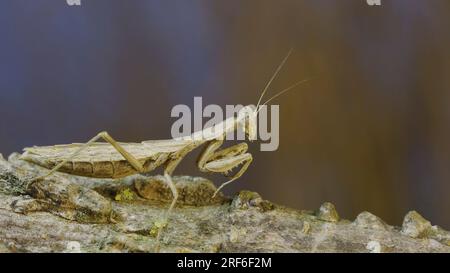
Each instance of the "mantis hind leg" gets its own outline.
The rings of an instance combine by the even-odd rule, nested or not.
[[[58,164],[53,168],[46,174],[36,178],[32,181],[45,178],[58,171],[65,164],[70,161],[78,155],[84,150],[97,141],[97,140],[102,139],[111,144],[136,170],[140,173],[144,172],[144,168],[142,164],[132,155],[128,152],[117,142],[105,131],[98,134],[90,140],[81,146],[81,147],[68,157]]]
[[[213,197],[224,187],[240,177],[247,170],[253,159],[251,154],[247,152],[248,146],[246,143],[242,143],[217,151],[223,143],[223,140],[212,140],[206,147],[198,159],[197,164],[200,170],[204,172],[210,172],[221,173],[230,177],[230,180],[222,184],[216,191],[213,196]],[[229,174],[232,170],[241,165],[243,165],[236,174],[230,176]]]

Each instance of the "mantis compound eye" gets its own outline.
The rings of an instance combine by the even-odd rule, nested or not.
[[[252,113],[252,114],[246,117],[246,126],[245,130],[248,138],[250,141],[253,141],[257,139],[257,115]]]

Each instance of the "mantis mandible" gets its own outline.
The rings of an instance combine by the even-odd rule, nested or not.
[[[32,179],[30,183],[44,179],[56,172],[61,172],[81,176],[99,178],[120,178],[135,174],[148,174],[160,166],[164,168],[164,177],[173,195],[173,199],[165,214],[164,223],[168,222],[169,216],[177,201],[178,193],[171,177],[177,166],[188,153],[200,146],[206,144],[197,161],[198,168],[203,172],[221,173],[227,176],[230,171],[242,165],[240,169],[216,190],[213,197],[225,186],[242,176],[252,162],[253,158],[251,154],[247,152],[248,146],[245,142],[220,150],[226,135],[240,128],[245,132],[245,136],[250,140],[256,140],[257,116],[262,107],[278,96],[292,89],[305,81],[300,81],[278,93],[261,104],[262,99],[271,84],[287,60],[292,51],[292,48],[279,65],[261,93],[256,108],[252,105],[243,107],[238,114],[212,126],[196,132],[186,137],[163,140],[150,140],[139,143],[127,143],[117,142],[106,132],[101,132],[84,144],[73,143],[75,144],[34,147],[24,149],[21,159],[36,164],[49,170],[45,175]],[[158,247],[161,232],[163,228],[159,228],[157,239]],[[102,138],[105,142],[98,142]]]

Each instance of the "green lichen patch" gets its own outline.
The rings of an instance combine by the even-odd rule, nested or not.
[[[168,221],[161,220],[157,220],[159,221],[155,221],[149,232],[149,235],[152,237],[156,237],[159,231],[160,230],[166,227],[168,223],[166,222]]]
[[[20,179],[15,175],[11,172],[3,172],[5,173],[0,173],[0,192],[11,195],[20,195],[25,194],[26,190],[26,181],[24,181]]]
[[[115,196],[115,201],[122,202],[132,201],[135,200],[136,197],[134,192],[128,188],[127,188],[120,190]]]

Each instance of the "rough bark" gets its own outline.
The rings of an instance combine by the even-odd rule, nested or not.
[[[340,219],[332,203],[325,203],[316,211],[299,211],[274,204],[261,198],[256,192],[242,191],[231,198],[221,195],[211,200],[215,186],[206,179],[189,177],[175,177],[175,183],[180,192],[180,199],[162,236],[161,252],[450,252],[450,233],[430,223],[413,210],[405,216],[402,227],[389,226],[376,216],[368,212],[363,212],[353,221]],[[58,173],[46,179],[30,183],[31,178],[43,173],[43,169],[20,160],[17,154],[12,154],[7,161],[0,156],[0,252],[154,252],[157,231],[172,196],[161,176],[149,177],[135,176],[118,180],[82,178]]]

